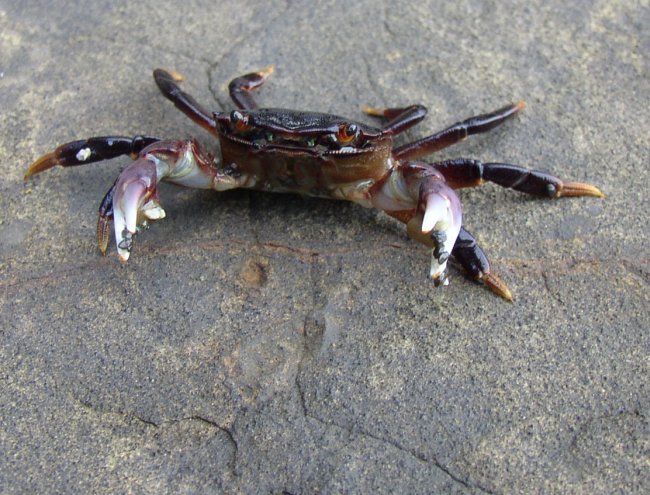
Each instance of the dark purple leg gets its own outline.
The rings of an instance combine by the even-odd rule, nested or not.
[[[259,87],[264,83],[268,76],[272,74],[274,70],[273,65],[264,69],[238,77],[230,82],[229,87],[229,93],[236,106],[241,109],[256,109],[258,107],[251,93],[254,90]]]
[[[25,175],[25,179],[58,165],[65,167],[81,165],[110,159],[127,154],[133,159],[137,157],[140,151],[147,146],[160,140],[159,138],[144,136],[127,137],[119,136],[107,136],[105,137],[92,137],[87,139],[74,141],[61,145],[53,151],[41,157],[31,164]]]
[[[588,184],[578,182],[564,181],[557,177],[542,171],[532,170],[516,165],[500,163],[483,163],[477,160],[463,159],[455,159],[430,164],[442,173],[448,183],[454,188],[471,187],[479,185],[484,181],[493,182],[503,187],[510,188],[528,194],[541,197],[554,198],[573,196],[581,196],[604,197],[603,193],[595,187]]]
[[[489,262],[485,254],[478,244],[473,236],[462,226],[452,251],[452,255],[474,279],[484,283],[494,292],[508,301],[512,301],[513,297],[511,292],[505,283],[497,276],[491,273]]]
[[[524,107],[524,101],[506,106],[500,109],[488,114],[479,115],[457,123],[435,134],[401,146],[393,150],[393,157],[400,160],[409,159],[416,159],[442,149],[458,142],[472,135],[488,131],[496,127],[512,117]]]
[[[396,135],[415,125],[424,119],[427,113],[426,107],[419,105],[412,105],[404,108],[389,108],[381,109],[368,107],[364,107],[363,111],[367,114],[376,117],[385,118],[390,120],[383,126],[384,133],[388,135]]]
[[[163,95],[168,99],[173,102],[175,106],[193,121],[206,130],[211,133],[215,133],[216,124],[211,112],[206,110],[190,95],[181,90],[176,82],[178,78],[175,79],[173,75],[162,69],[156,69],[153,74],[155,81]]]

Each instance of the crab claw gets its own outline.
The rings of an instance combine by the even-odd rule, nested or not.
[[[460,201],[455,192],[439,177],[434,175],[423,178],[420,189],[418,212],[410,221],[407,228],[413,237],[421,239],[426,243],[433,246],[430,271],[429,275],[436,285],[448,285],[446,273],[447,262],[460,231],[462,222],[462,211]]]
[[[146,226],[148,220],[157,220],[165,217],[165,213],[158,202],[157,193],[157,179],[156,165],[149,159],[142,157],[134,162],[122,172],[116,181],[112,204],[113,221],[118,253],[122,261],[128,260],[133,243],[133,237],[138,231],[140,226]],[[102,240],[99,235],[100,230],[98,227],[98,242],[102,248]]]

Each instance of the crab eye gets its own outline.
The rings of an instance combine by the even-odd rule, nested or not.
[[[339,127],[339,130],[336,136],[339,142],[346,144],[352,141],[357,135],[359,131],[358,126],[354,124],[344,124]]]
[[[230,115],[230,120],[233,125],[235,129],[241,132],[245,132],[249,130],[250,126],[248,122],[248,116],[236,110],[233,110]]]

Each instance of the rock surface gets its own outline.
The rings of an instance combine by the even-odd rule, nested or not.
[[[0,491],[4,493],[589,493],[650,493],[650,331],[648,194],[650,9],[647,1],[451,2],[266,2],[159,1],[115,2],[110,10],[97,1],[0,1],[0,212]],[[110,134],[208,138],[158,94],[150,74],[155,67],[173,68],[186,76],[184,87],[207,106],[230,109],[226,85],[232,77],[275,63],[277,70],[258,98],[263,104],[326,111],[363,119],[360,106],[398,106],[418,102],[430,107],[430,117],[407,135],[411,139],[520,98],[529,106],[512,122],[439,155],[518,163],[598,185],[608,197],[543,202],[489,185],[462,193],[466,222],[516,295],[513,305],[502,301],[452,267],[451,285],[440,290],[427,282],[428,253],[390,219],[352,204],[243,191],[220,194],[163,187],[161,197],[169,217],[139,237],[129,264],[120,264],[114,251],[102,259],[95,247],[96,208],[125,160],[67,170],[55,169],[24,183],[22,177],[29,162],[59,144],[81,137]]]

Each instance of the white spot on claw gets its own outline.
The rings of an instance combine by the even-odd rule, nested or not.
[[[80,150],[79,150],[77,154],[76,155],[76,159],[81,162],[85,161],[90,157],[92,153],[90,149],[91,148],[84,148]]]

